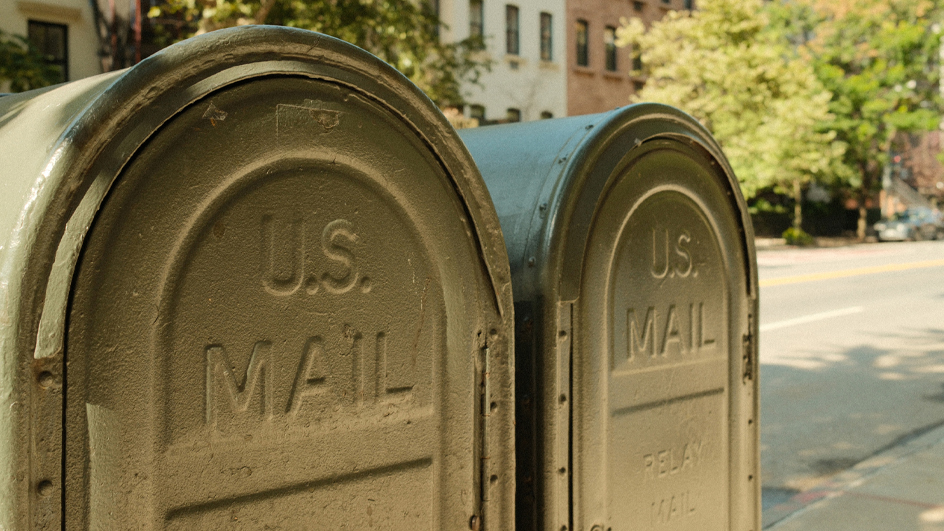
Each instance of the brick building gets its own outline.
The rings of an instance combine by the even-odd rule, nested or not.
[[[634,66],[634,59],[631,50],[615,48],[615,30],[621,26],[621,18],[640,18],[647,25],[662,18],[670,11],[695,9],[694,0],[567,0],[567,115],[578,115],[602,112],[628,104],[630,95],[642,88],[645,79],[631,74],[632,70],[638,70],[638,63]]]

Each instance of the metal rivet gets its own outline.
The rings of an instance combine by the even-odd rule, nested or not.
[[[480,528],[480,521],[478,516],[477,515],[473,515],[470,519],[469,524],[470,529],[473,531],[478,531]]]
[[[37,486],[37,490],[40,495],[45,497],[50,495],[53,493],[54,487],[53,483],[49,480],[42,480]]]
[[[42,371],[37,378],[40,385],[45,388],[53,387],[56,384],[54,375],[48,371]]]
[[[534,257],[529,257],[528,261],[528,265],[529,267],[533,267],[534,266],[536,262],[536,258]]]

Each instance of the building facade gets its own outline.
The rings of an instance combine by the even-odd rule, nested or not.
[[[439,6],[441,18],[444,22],[443,39],[462,40],[472,35],[482,35],[487,48],[482,57],[491,60],[491,70],[482,76],[479,84],[467,84],[463,90],[467,103],[464,112],[465,116],[478,119],[480,123],[528,121],[544,118],[566,116],[567,110],[565,0],[441,0]]]
[[[91,3],[87,0],[0,0],[0,30],[7,34],[28,37],[41,52],[45,54],[61,73],[61,81],[70,81],[102,73],[102,63],[98,55],[99,45]]]
[[[670,11],[690,10],[696,8],[692,0],[570,0],[567,4],[567,115],[578,115],[602,112],[629,104],[629,97],[642,88],[645,79],[638,75],[641,65],[630,49],[615,47],[615,30],[621,26],[621,19],[639,18],[647,25],[662,18]]]

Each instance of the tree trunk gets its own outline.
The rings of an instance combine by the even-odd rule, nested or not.
[[[795,204],[794,211],[793,228],[798,231],[802,230],[801,228],[803,219],[802,218],[802,197],[801,184],[799,179],[794,179],[793,184],[793,192]]]
[[[864,198],[860,198],[859,209],[859,216],[857,224],[857,237],[860,241],[864,241],[866,235],[867,221],[867,210]]]
[[[254,20],[256,24],[265,24],[267,18],[269,13],[275,4],[275,0],[262,0],[260,7],[255,16]]]

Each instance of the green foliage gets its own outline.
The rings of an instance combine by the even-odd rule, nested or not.
[[[814,68],[819,79],[833,95],[828,106],[837,119],[831,127],[848,148],[844,156],[844,163],[855,170],[857,178],[852,184],[858,186],[863,197],[878,187],[882,170],[897,133],[936,129],[941,121],[942,104],[939,91],[940,73],[939,56],[942,8],[940,0],[795,0],[774,5],[782,31],[799,41],[799,51]]]
[[[42,54],[33,47],[26,38],[16,35],[11,35],[0,32],[0,82],[8,81],[12,92],[19,92],[43,87],[51,85],[58,81],[60,74],[56,67],[48,64]]]
[[[347,41],[367,50],[396,68],[428,94],[441,108],[464,103],[460,88],[464,81],[477,83],[481,73],[491,66],[483,57],[484,43],[481,38],[472,38],[453,43],[440,42],[439,33],[441,22],[429,1],[399,0],[164,0],[148,14],[154,20],[176,19],[183,29],[173,32],[183,38],[225,27],[247,24],[276,24],[318,31]]]
[[[749,205],[749,213],[753,215],[765,213],[782,214],[788,213],[787,207],[781,204],[772,204],[767,199],[759,198]]]
[[[792,227],[785,230],[782,235],[787,245],[791,245],[806,246],[813,245],[815,241],[813,237],[801,229]]]
[[[827,109],[831,96],[817,79],[808,61],[799,55],[783,33],[771,30],[770,20],[761,0],[703,0],[694,12],[672,12],[646,30],[639,19],[628,20],[618,32],[620,46],[632,46],[641,57],[648,82],[634,100],[667,103],[689,112],[709,129],[724,149],[746,196],[751,197],[759,189],[773,186],[785,191],[796,181],[840,179],[848,174],[847,168],[835,162],[841,160],[845,147],[830,129],[834,118]]]

